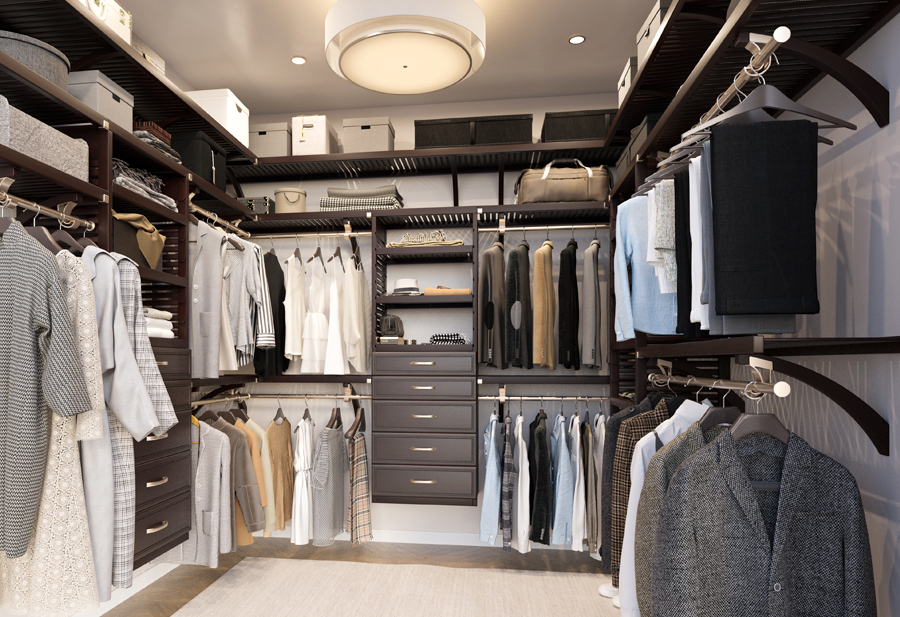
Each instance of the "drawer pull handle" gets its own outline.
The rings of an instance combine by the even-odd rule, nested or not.
[[[165,433],[162,435],[157,436],[155,435],[150,435],[145,439],[149,442],[161,440],[165,439],[169,437],[169,433]]]
[[[151,488],[162,485],[166,484],[169,480],[169,476],[164,476],[160,479],[155,481],[147,482],[146,485],[147,488]]]
[[[436,386],[410,386],[411,391],[412,390],[434,390]]]
[[[168,520],[163,522],[155,527],[149,528],[146,531],[147,534],[153,534],[161,531],[167,528],[169,524]]]
[[[412,451],[416,451],[431,452],[436,451],[436,447],[410,447],[411,452]]]
[[[410,364],[412,366],[432,366],[436,365],[436,361],[411,361]]]
[[[427,415],[423,414],[411,414],[410,417],[414,419],[432,419],[436,418],[436,415],[432,414]]]
[[[168,366],[170,362],[166,361],[158,361],[156,362],[158,366]]]
[[[436,480],[418,480],[412,479],[411,478],[410,483],[415,484],[436,484]]]

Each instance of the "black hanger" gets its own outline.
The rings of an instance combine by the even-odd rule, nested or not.
[[[76,239],[63,229],[59,229],[51,233],[53,239],[74,254],[78,255],[82,254],[85,247]]]
[[[344,264],[342,259],[340,246],[338,244],[335,251],[328,261],[329,263],[337,257],[341,265],[342,271],[346,271],[345,270]]]
[[[278,400],[279,406],[278,408],[272,422],[277,424],[281,424],[286,418],[283,412],[282,408],[282,404],[279,397]],[[280,418],[281,422],[278,422]]]
[[[237,419],[234,414],[230,411],[222,411],[218,413],[218,416],[222,418],[227,422],[232,425],[236,424]]]
[[[707,431],[716,425],[723,424],[733,425],[743,414],[737,407],[714,407],[708,409],[699,421],[699,425],[702,431]]]
[[[341,411],[339,405],[333,408],[332,414],[326,426],[328,428],[333,428],[342,427]]]
[[[789,443],[790,433],[774,414],[746,413],[731,427],[732,438],[737,441],[753,433],[763,433],[771,436],[786,444]]]
[[[56,254],[63,250],[63,247],[59,245],[46,228],[42,226],[32,226],[26,228],[26,232],[41,244],[53,253]]]
[[[364,271],[364,268],[361,256],[360,247],[357,245],[354,250],[352,256],[356,263],[355,266],[359,271]]]
[[[195,417],[200,421],[207,421],[214,422],[220,417],[214,411],[210,410],[206,410],[205,412]]]
[[[345,435],[346,439],[351,439],[357,435],[359,431],[365,432],[366,429],[365,412],[364,408],[360,407],[356,414],[355,421]]]

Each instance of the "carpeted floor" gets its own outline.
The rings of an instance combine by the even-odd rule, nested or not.
[[[175,617],[295,617],[300,616],[365,617],[524,617],[556,614],[568,617],[615,617],[619,611],[597,593],[598,577],[592,574],[532,572],[516,570],[450,568],[424,565],[403,565],[310,560],[274,559],[247,557],[176,613]]]

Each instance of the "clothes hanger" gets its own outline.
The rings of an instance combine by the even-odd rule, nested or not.
[[[247,412],[247,407],[245,401],[242,400],[238,402],[238,406],[232,410],[235,416],[245,422],[249,421],[249,416]]]
[[[326,427],[330,429],[344,426],[342,424],[341,412],[337,398],[335,395],[335,406],[333,409],[332,414],[326,426]]]
[[[4,202],[0,203],[0,234],[4,234],[15,220],[15,218],[6,216],[6,207],[8,207],[11,201],[9,195],[7,194]],[[4,187],[0,187],[0,189],[8,189],[8,186]],[[15,208],[13,206],[13,212],[15,212]]]
[[[225,232],[225,240],[235,248],[240,251],[244,251],[245,249],[244,245],[233,237],[230,233]],[[211,226],[218,228],[216,226],[218,222],[218,214],[214,212],[215,219]]]
[[[274,236],[270,235],[270,243],[271,247],[268,253],[275,255],[276,254],[276,250],[274,244],[273,237]]]
[[[218,416],[222,418],[227,422],[232,425],[236,424],[237,419],[234,414],[230,411],[222,411],[218,413]]]
[[[319,234],[317,231],[316,236],[317,246],[316,250],[312,256],[307,260],[307,264],[311,262],[317,257],[319,258],[322,264],[324,272],[327,273],[327,270],[324,259],[323,260],[319,238]]]
[[[295,236],[296,244],[297,245],[293,253],[294,256],[297,260],[302,261],[302,255],[301,257],[299,238],[299,234]]]
[[[341,265],[343,273],[346,272],[341,254],[341,249],[339,243],[335,251],[328,261],[329,263],[337,257]]]
[[[213,410],[207,409],[205,412],[195,417],[200,421],[207,421],[214,422],[220,417]]]
[[[311,422],[312,426],[315,426],[315,424],[310,413],[309,407],[309,403],[308,399],[305,394],[304,397],[306,403],[306,407],[303,414],[302,419],[303,421],[308,420]],[[298,423],[293,432],[298,432],[301,423]]]
[[[774,414],[760,413],[757,412],[753,413],[744,413],[731,428],[732,437],[736,442],[749,435],[756,433],[763,433],[771,436],[785,444],[788,444],[790,437],[790,433]],[[757,400],[757,410],[760,401],[762,397]],[[751,383],[746,387],[748,388],[753,384]]]
[[[35,225],[36,218],[39,216],[40,212],[37,212],[34,217],[32,222],[32,226],[26,228],[26,232],[46,248],[54,254],[56,254],[64,249],[58,244],[45,227]]]
[[[353,255],[356,261],[356,266],[358,270],[364,272],[364,268],[363,263],[361,258],[361,254],[359,245],[357,245],[354,250]]]
[[[357,412],[355,421],[345,435],[346,439],[352,439],[357,435],[359,431],[365,432],[366,428],[365,413],[364,408],[360,407]]]
[[[273,422],[279,425],[286,419],[286,417],[283,412],[282,407],[282,403],[279,396],[278,399],[278,408],[272,422]]]
[[[61,228],[61,221],[60,223],[60,229],[54,231],[51,235],[55,241],[62,244],[62,246],[71,252],[76,255],[81,255],[85,247],[76,239],[69,234],[68,232]]]

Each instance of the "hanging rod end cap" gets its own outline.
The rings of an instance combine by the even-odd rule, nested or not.
[[[776,395],[780,398],[784,398],[790,395],[791,391],[791,387],[788,383],[783,381],[778,381],[774,386],[773,390]]]
[[[778,43],[782,44],[786,42],[790,39],[791,35],[791,29],[785,26],[780,26],[774,31],[773,37]]]

